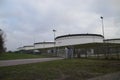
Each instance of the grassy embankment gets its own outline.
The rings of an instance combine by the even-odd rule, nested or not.
[[[109,73],[111,73],[120,71],[120,61],[116,60],[98,60],[82,59],[70,59],[66,60],[59,60],[46,62],[38,63],[28,64],[24,65],[20,65],[8,67],[0,67],[0,80],[86,80],[86,79],[102,75]]]
[[[2,53],[4,54],[0,55],[0,60],[8,60],[19,59],[23,59],[36,58],[42,58],[53,57],[49,55],[45,55],[35,54],[28,54],[14,53]]]

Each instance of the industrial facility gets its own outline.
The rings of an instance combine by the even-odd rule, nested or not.
[[[120,52],[119,49],[120,51],[120,39],[104,39],[104,36],[103,36],[99,34],[67,34],[69,35],[64,35],[58,36],[55,38],[55,42],[41,42],[35,43],[31,46],[26,46],[18,48],[18,51],[20,51],[28,53],[34,53],[36,52],[40,54],[53,54],[57,56],[65,57],[65,51],[66,47],[68,47],[72,49],[73,49],[73,53],[72,57],[79,57],[84,56],[84,57],[96,55],[99,56],[104,54],[107,53],[106,56],[109,52],[109,54],[116,53],[115,51],[116,51]]]

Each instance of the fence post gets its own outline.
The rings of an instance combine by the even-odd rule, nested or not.
[[[119,59],[119,47],[116,46],[116,51],[117,59]]]

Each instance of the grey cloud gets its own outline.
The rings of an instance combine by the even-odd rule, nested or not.
[[[53,34],[52,29],[56,29],[57,30],[56,34],[57,36],[60,35],[76,33],[96,33],[101,34],[101,22],[99,17],[102,15],[105,16],[105,25],[106,29],[110,29],[108,31],[106,31],[106,37],[117,37],[119,33],[119,31],[113,26],[119,26],[119,18],[117,18],[115,17],[117,12],[119,12],[118,9],[114,10],[116,9],[112,8],[111,4],[107,4],[108,0],[105,1],[101,0],[75,0],[73,3],[73,0],[28,0],[11,0],[10,3],[12,4],[6,4],[5,8],[2,8],[3,12],[4,13],[0,13],[0,15],[2,18],[2,20],[0,20],[1,26],[3,25],[7,25],[2,27],[6,32],[7,34],[7,44],[8,48],[13,50],[15,48],[19,47],[23,45],[33,44],[34,40],[34,38],[36,42],[43,41],[53,41]],[[111,30],[113,29],[115,30],[111,33],[110,31]],[[113,19],[115,20],[111,20],[111,18]],[[116,34],[114,35],[110,35],[112,34]],[[109,26],[111,27],[106,27]],[[8,1],[10,0],[6,0]]]

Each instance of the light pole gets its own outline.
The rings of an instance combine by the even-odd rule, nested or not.
[[[33,40],[34,38],[33,43],[34,43],[33,48],[33,54],[35,54],[35,50],[36,52],[35,47],[35,36],[33,36]]]
[[[55,34],[56,30],[54,29],[53,28],[54,38],[54,54],[56,54],[55,43]]]
[[[103,39],[103,43],[105,43],[105,38],[104,31],[104,27],[103,16],[100,17],[102,21],[102,31],[104,38]],[[107,53],[105,51],[104,55],[106,59],[107,57]],[[103,48],[105,48],[105,45],[103,45]],[[109,47],[109,45],[107,44],[108,49]]]
[[[103,17],[102,16],[100,17],[102,21],[102,32],[105,40],[104,29]]]

